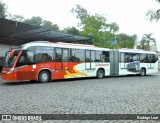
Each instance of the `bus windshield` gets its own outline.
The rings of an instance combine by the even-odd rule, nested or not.
[[[13,67],[14,64],[17,58],[19,53],[20,53],[20,50],[16,50],[18,51],[15,51],[12,57],[10,57],[10,53],[11,51],[6,52],[5,58],[5,62],[4,66],[5,68],[12,67]]]

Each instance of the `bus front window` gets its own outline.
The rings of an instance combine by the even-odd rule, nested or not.
[[[14,64],[17,58],[19,53],[20,53],[19,49],[18,51],[14,51],[12,58],[10,55],[10,51],[7,52],[5,56],[5,62],[4,66],[5,68],[12,67],[13,67]]]
[[[27,51],[23,51],[17,63],[16,67],[27,65],[30,65],[35,63],[33,57],[34,56],[33,52]]]

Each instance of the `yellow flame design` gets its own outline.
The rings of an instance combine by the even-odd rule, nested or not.
[[[73,69],[75,73],[71,73],[67,70],[68,68],[68,66],[65,68],[66,70],[65,69],[66,75],[64,75],[64,78],[72,77],[75,78],[79,76],[77,75],[86,76],[88,75],[77,70],[76,69],[74,65]]]

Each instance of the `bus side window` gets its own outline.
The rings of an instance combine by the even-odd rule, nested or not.
[[[120,53],[120,60],[119,58],[120,63],[124,63],[125,62],[124,53]]]
[[[103,51],[96,51],[96,57],[95,62],[102,62],[101,56],[102,52]]]
[[[85,61],[86,62],[90,62],[91,61],[90,52],[89,50],[86,50]]]
[[[149,54],[147,54],[146,58],[146,60],[147,58],[146,63],[151,63],[151,55]]]
[[[64,62],[68,62],[69,58],[68,59],[69,55],[68,49],[63,49],[62,61]]]
[[[53,48],[49,47],[47,47],[39,46],[35,48],[36,50],[34,55],[33,56],[33,61],[37,63],[40,63],[49,62],[53,61],[54,53],[53,52]]]
[[[128,53],[125,53],[125,57],[123,58],[125,58],[125,62],[129,62],[129,58],[130,60],[129,55]]]
[[[133,62],[133,54],[130,53],[129,56],[129,62]]]
[[[17,63],[16,67],[23,66],[24,65],[28,65],[29,61],[28,60],[28,56],[26,52],[23,52],[20,57]]]
[[[158,59],[155,54],[151,54],[151,63],[153,63],[157,62]]]
[[[109,62],[110,61],[109,56],[109,51],[102,51],[102,55],[101,58],[103,62]]]
[[[91,62],[95,62],[95,58],[96,60],[95,56],[95,54],[96,56],[95,51],[91,51]]]
[[[84,50],[82,49],[71,49],[70,52],[70,61],[73,62],[84,62],[85,61],[84,54]]]
[[[147,61],[147,54],[140,54],[140,62],[142,63],[146,63]]]
[[[85,60],[84,55],[84,51],[86,50],[81,49],[77,49],[76,52],[77,62],[84,62]]]
[[[158,56],[154,55],[154,63],[158,61]]]
[[[55,61],[57,62],[61,62],[62,60],[62,53],[61,48],[56,48],[55,53]]]
[[[133,54],[133,61],[139,61],[139,54]]]

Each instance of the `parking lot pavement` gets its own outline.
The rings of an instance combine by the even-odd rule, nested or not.
[[[0,114],[14,114],[12,113],[19,114],[159,114],[160,108],[160,93],[159,89],[160,85],[160,74],[153,74],[155,75],[150,75],[142,77],[140,76],[128,76],[108,77],[101,79],[90,78],[88,79],[63,80],[50,82],[51,83],[42,84],[34,82],[22,82],[14,83],[4,82],[0,82],[0,98],[1,96],[0,105],[1,105],[0,110]]]
[[[4,82],[4,80],[0,78],[0,83]]]

